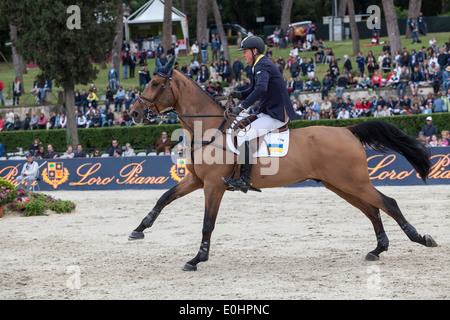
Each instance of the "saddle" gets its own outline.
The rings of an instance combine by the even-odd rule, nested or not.
[[[253,157],[283,157],[287,155],[289,144],[289,131],[288,124],[285,125],[268,133],[264,136],[257,138],[257,150],[253,155]],[[253,114],[243,118],[239,117],[234,121],[236,121],[227,132],[227,147],[236,154],[239,155],[237,140],[237,135],[242,134],[241,130],[245,128],[259,117]]]

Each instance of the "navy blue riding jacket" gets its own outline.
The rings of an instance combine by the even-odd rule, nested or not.
[[[242,92],[243,101],[242,99],[241,104],[245,109],[249,107],[259,100],[259,108],[260,112],[267,114],[273,118],[286,123],[289,120],[294,120],[296,116],[282,75],[274,63],[267,56],[263,56],[259,58],[254,66],[252,86]],[[286,113],[287,115],[289,119],[286,119]]]

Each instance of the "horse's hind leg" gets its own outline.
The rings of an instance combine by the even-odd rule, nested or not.
[[[431,236],[427,235],[421,236],[411,224],[405,219],[398,206],[395,200],[386,196],[378,191],[382,198],[385,207],[384,211],[396,221],[411,241],[419,243],[427,247],[435,247],[438,245]]]
[[[164,193],[159,199],[154,207],[146,217],[142,221],[138,227],[129,235],[129,240],[134,240],[143,239],[144,235],[143,231],[147,228],[151,227],[163,208],[169,204],[173,201],[198,189],[199,189],[204,185],[194,174],[190,173],[176,185]]]
[[[323,185],[328,189],[334,192],[339,196],[344,199],[351,204],[362,211],[369,219],[372,223],[374,228],[377,240],[377,247],[366,255],[366,260],[371,261],[379,259],[379,254],[383,252],[388,250],[389,242],[384,230],[380,215],[379,209],[368,203],[360,198],[347,193],[328,183],[322,181]]]
[[[435,247],[438,245],[431,236],[427,235],[421,236],[416,230],[405,218],[399,208],[395,200],[386,196],[380,192],[368,181],[366,182],[356,183],[356,178],[352,181],[349,181],[345,184],[341,183],[339,188],[344,192],[360,198],[363,201],[368,203],[374,207],[384,211],[395,220],[411,241],[413,241],[428,247]]]

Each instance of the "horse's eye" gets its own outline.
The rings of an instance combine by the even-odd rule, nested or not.
[[[158,83],[157,82],[153,82],[152,85],[153,87],[157,87],[158,85]]]

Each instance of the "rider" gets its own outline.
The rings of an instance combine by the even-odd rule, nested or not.
[[[238,140],[240,152],[240,159],[241,167],[240,178],[234,179],[224,177],[222,178],[227,186],[232,186],[246,193],[250,187],[251,157],[253,153],[250,149],[250,141],[267,133],[283,126],[288,123],[290,119],[295,119],[295,113],[291,103],[285,82],[283,76],[275,65],[269,58],[264,55],[265,47],[264,41],[260,37],[254,36],[250,36],[242,40],[239,51],[242,51],[242,56],[246,63],[252,67],[252,84],[250,88],[243,91],[231,90],[230,95],[234,98],[243,99],[233,110],[233,114],[238,115],[258,101],[259,101],[259,112],[256,119],[243,130],[246,136]]]

